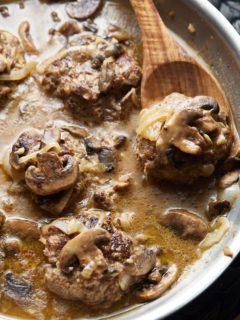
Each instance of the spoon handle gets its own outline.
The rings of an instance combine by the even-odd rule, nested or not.
[[[159,14],[152,0],[130,0],[139,24],[141,30],[143,47],[144,57],[144,64],[146,68],[153,68],[161,64],[179,60],[184,61],[185,52],[176,44],[166,27]]]

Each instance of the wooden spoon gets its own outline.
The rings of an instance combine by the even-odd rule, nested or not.
[[[138,20],[142,34],[143,50],[144,55],[143,64],[143,76],[141,90],[141,94],[142,106],[145,108],[161,100],[166,96],[173,92],[177,92],[182,93],[188,96],[207,95],[216,99],[221,106],[229,112],[227,100],[221,88],[215,78],[180,46],[173,38],[164,24],[152,0],[130,0]]]

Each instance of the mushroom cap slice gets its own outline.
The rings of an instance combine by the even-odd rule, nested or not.
[[[86,138],[89,134],[88,130],[84,127],[79,126],[75,125],[64,125],[61,129],[70,133],[71,135],[81,139],[84,138]]]
[[[238,182],[240,173],[239,169],[237,169],[229,172],[222,176],[218,183],[218,185],[221,189],[225,189],[231,186],[235,183]]]
[[[138,290],[136,293],[137,298],[138,298],[142,301],[148,301],[153,300],[161,296],[164,292],[170,288],[177,279],[178,277],[178,271],[177,266],[174,264],[169,267],[167,271],[163,274],[159,283],[155,285],[153,284],[148,287],[149,288],[143,288],[142,290]]]
[[[21,158],[39,150],[41,146],[41,142],[42,136],[38,129],[31,129],[26,131],[21,134],[16,142],[13,146],[9,158],[10,165],[16,170],[22,170],[26,168],[29,164],[29,161],[24,162],[22,163],[18,163]]]
[[[73,194],[73,188],[74,190],[73,186],[72,188],[65,190],[53,195],[42,197],[36,197],[36,201],[43,210],[47,211],[53,215],[56,216],[60,215],[68,205],[71,198]]]
[[[37,223],[33,221],[25,219],[17,219],[13,218],[15,219],[7,219],[3,227],[3,231],[7,234],[11,236],[15,236],[23,240],[28,241],[38,240],[40,237],[40,232],[39,227]]]
[[[6,295],[7,296],[15,301],[18,301],[22,299],[25,299],[32,294],[32,288],[30,284],[21,279],[15,277],[11,272],[7,272],[5,275],[5,280],[4,287]]]
[[[171,209],[166,212],[160,217],[160,224],[166,227],[171,229],[180,237],[184,239],[203,240],[206,235],[208,231],[208,223],[199,217],[195,214],[184,209]]]
[[[229,201],[225,200],[211,200],[208,205],[207,216],[210,221],[211,221],[214,219],[218,216],[223,215],[228,212],[229,212],[231,208],[231,204]]]
[[[49,153],[37,154],[38,166],[31,165],[26,171],[25,176],[25,180],[28,187],[31,191],[37,195],[44,196],[54,194],[61,191],[71,188],[75,183],[78,177],[79,170],[78,168],[78,164],[74,158],[70,155],[65,155],[60,157],[54,152],[47,152]]]
[[[107,264],[105,260],[102,252],[96,245],[97,243],[106,242],[110,242],[110,234],[105,230],[101,228],[92,228],[94,229],[89,229],[83,232],[71,240],[65,245],[61,251],[59,258],[59,266],[62,271],[66,273],[68,272],[67,269],[77,257],[78,261],[85,265],[87,265],[89,262],[96,261],[96,268],[101,268],[99,269],[104,270],[107,268]]]
[[[148,249],[146,250],[138,250],[132,255],[133,261],[133,263],[129,265],[126,265],[125,268],[126,273],[132,276],[136,276],[136,277],[145,275],[152,270],[156,263],[156,256],[152,250]]]
[[[68,15],[72,18],[74,18],[80,20],[84,20],[94,15],[100,7],[102,4],[102,0],[79,0],[75,2],[71,2],[66,5],[66,11]]]

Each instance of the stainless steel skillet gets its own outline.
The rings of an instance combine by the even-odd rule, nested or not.
[[[240,132],[240,92],[239,88],[240,78],[240,37],[231,25],[215,7],[206,0],[155,0],[156,5],[164,21],[170,29],[186,42],[205,60],[224,88],[226,95],[230,102],[238,131]],[[147,320],[162,319],[176,311],[188,303],[196,297],[212,284],[224,271],[230,264],[240,251],[240,199],[238,199],[229,215],[231,226],[230,231],[223,241],[208,251],[202,258],[186,271],[175,286],[163,296],[154,302],[139,306],[121,314],[113,315],[113,319],[129,319]],[[223,249],[225,246],[229,247],[234,254],[233,259],[228,257],[224,256]],[[193,24],[196,30],[195,34],[188,31],[188,27],[189,23]]]
[[[208,63],[223,87],[232,107],[237,127],[240,133],[240,92],[239,88],[240,78],[240,37],[227,20],[206,0],[155,0],[162,17],[171,30],[190,45]],[[240,200],[239,198],[229,216],[231,223],[231,230],[219,245],[214,246],[211,250],[206,253],[203,258],[185,272],[178,282],[172,289],[159,299],[150,303],[138,306],[104,318],[149,320],[162,319],[171,314],[188,303],[212,284],[214,280],[222,274],[232,261],[232,259],[223,255],[223,247],[228,246],[234,254],[234,258],[240,251]],[[132,16],[132,26],[129,22],[127,14],[130,9],[126,10],[126,15],[119,18],[123,22],[122,26],[135,33],[136,23]],[[111,17],[113,23],[118,19],[117,12],[111,12],[109,9],[109,21]],[[188,28],[189,22],[193,24],[196,30],[196,33],[189,33]],[[9,319],[11,318],[0,316],[0,319]],[[126,0],[117,0],[121,2]]]

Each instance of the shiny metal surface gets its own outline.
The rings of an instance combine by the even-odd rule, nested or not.
[[[206,0],[155,0],[156,4],[165,22],[173,32],[177,34],[199,53],[209,66],[222,85],[231,104],[238,130],[240,129],[240,92],[239,88],[240,78],[240,37],[228,21]],[[128,319],[149,320],[162,319],[176,311],[188,303],[202,292],[214,282],[232,262],[231,258],[224,256],[223,249],[226,245],[231,249],[235,258],[240,251],[240,199],[238,199],[230,213],[229,218],[231,222],[231,230],[221,243],[215,246],[210,250],[182,276],[174,287],[162,297],[155,301],[141,306],[135,309],[114,317],[118,319]],[[193,23],[196,29],[196,34],[191,34],[187,29],[188,23]],[[172,11],[176,12],[173,20],[168,13]]]
[[[240,131],[240,92],[239,88],[240,80],[240,37],[228,21],[206,0],[155,0],[157,6],[167,26],[199,54],[207,63],[222,85],[231,104],[238,130]],[[196,263],[188,269],[173,288],[160,298],[152,302],[135,307],[130,310],[126,310],[119,314],[104,317],[104,319],[124,319],[151,320],[162,319],[176,311],[188,303],[202,292],[214,282],[232,262],[231,258],[224,256],[223,251],[224,246],[228,246],[234,254],[234,258],[240,251],[240,199],[238,199],[230,213],[229,217],[231,222],[231,230],[221,243],[215,246],[210,250]],[[130,24],[127,10],[125,16],[118,17],[117,12],[109,12],[109,20],[114,23],[119,19],[118,23],[137,36],[140,34],[136,30],[136,22],[132,16]],[[191,34],[187,28],[189,23],[193,23],[196,29],[196,34]],[[175,16],[173,19],[169,13],[175,11]],[[0,319],[9,319],[11,318],[0,316]]]

